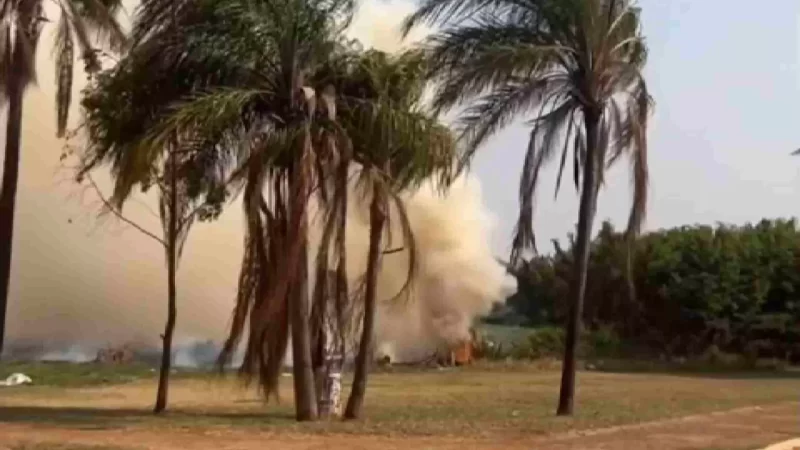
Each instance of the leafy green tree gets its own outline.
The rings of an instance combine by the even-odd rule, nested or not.
[[[740,226],[687,226],[647,233],[636,241],[633,280],[638,295],[632,299],[626,295],[625,276],[628,242],[624,234],[616,232],[606,222],[593,241],[588,278],[592,289],[587,290],[583,321],[595,330],[612,328],[626,343],[628,347],[669,357],[697,357],[715,349],[752,358],[760,355],[798,360],[800,353],[793,343],[798,333],[798,311],[796,297],[800,259],[800,235],[793,220],[763,220],[757,224]],[[515,301],[522,304],[520,311],[535,310],[534,306],[547,307],[550,298],[559,299],[566,295],[570,272],[574,264],[572,247],[546,257],[539,257],[519,270],[518,276],[524,277],[528,286]],[[557,299],[553,309],[555,317],[560,315]]]
[[[639,231],[646,210],[647,186],[646,130],[651,101],[641,70],[645,63],[646,47],[640,28],[640,11],[627,0],[565,0],[497,1],[425,0],[406,21],[405,30],[423,23],[439,25],[441,29],[426,41],[432,79],[438,83],[434,103],[437,109],[449,109],[469,102],[459,119],[460,136],[469,157],[491,136],[519,115],[528,115],[531,133],[520,184],[520,214],[513,242],[512,263],[535,244],[532,226],[535,194],[541,168],[557,158],[559,170],[556,193],[570,152],[576,187],[580,192],[576,255],[573,278],[558,415],[572,415],[574,399],[575,362],[588,268],[591,235],[599,188],[603,184],[606,168],[627,155],[632,162],[633,207],[628,221],[631,234]]]
[[[84,92],[82,103],[84,118],[83,127],[88,143],[82,151],[78,180],[88,178],[91,183],[90,172],[103,166],[110,166],[115,188],[105,207],[122,217],[122,208],[138,186],[144,193],[155,185],[159,196],[159,214],[163,228],[161,236],[144,231],[164,247],[167,265],[167,318],[162,340],[162,359],[154,412],[159,413],[166,409],[174,330],[177,319],[177,268],[184,244],[192,225],[196,219],[209,220],[217,217],[226,198],[226,168],[233,166],[232,157],[227,149],[184,135],[175,135],[161,145],[150,145],[150,133],[170,111],[171,101],[176,101],[191,91],[196,84],[206,81],[203,73],[189,63],[178,66],[171,65],[172,71],[153,69],[172,62],[154,46],[145,43],[136,47],[113,68],[97,75],[94,81]]]
[[[42,23],[50,21],[44,14],[43,0],[3,1],[0,5],[0,72],[0,103],[7,103],[7,123],[2,186],[0,190],[0,273],[0,353],[2,353],[6,314],[10,281],[16,195],[18,184],[20,159],[23,100],[26,89],[34,82],[36,77],[35,63]],[[57,4],[59,11],[54,52],[56,59],[56,88],[57,134],[62,137],[66,129],[71,101],[76,48],[80,51],[87,73],[93,73],[100,69],[99,53],[91,41],[93,35],[99,38],[100,43],[113,50],[121,50],[125,43],[125,37],[115,18],[121,4],[121,0],[58,0]]]

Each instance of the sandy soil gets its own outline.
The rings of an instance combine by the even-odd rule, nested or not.
[[[577,433],[564,433],[525,439],[512,437],[500,440],[461,439],[454,437],[386,437],[355,435],[305,435],[263,432],[258,430],[229,429],[209,431],[187,430],[155,430],[143,428],[97,429],[81,429],[29,424],[0,424],[0,448],[12,449],[22,443],[61,443],[118,446],[144,449],[187,450],[242,450],[271,448],[291,450],[310,449],[383,450],[434,449],[451,450],[518,449],[589,450],[612,449],[678,449],[717,450],[756,449],[800,435],[800,402],[793,402],[770,406],[743,408],[730,411],[641,424],[601,429]]]

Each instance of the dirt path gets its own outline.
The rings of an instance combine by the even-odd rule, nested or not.
[[[500,439],[469,439],[454,437],[389,437],[362,435],[308,435],[271,433],[254,430],[232,429],[208,431],[197,430],[152,430],[140,428],[128,428],[109,430],[95,430],[21,424],[0,424],[0,448],[13,448],[21,443],[43,442],[119,446],[138,449],[181,450],[244,450],[270,448],[293,450],[307,449],[382,450],[434,449],[449,450],[527,449],[578,450],[624,449],[695,450],[750,450],[764,447],[769,444],[800,436],[800,401],[760,407],[752,407],[717,413],[663,421],[531,438],[517,437],[504,437]]]

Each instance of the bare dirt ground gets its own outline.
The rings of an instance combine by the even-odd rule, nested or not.
[[[375,375],[370,383],[365,420],[347,423],[338,422],[297,425],[292,419],[287,382],[283,405],[264,405],[253,390],[245,390],[227,380],[181,380],[173,383],[170,390],[170,415],[153,419],[149,411],[155,389],[151,380],[115,386],[72,388],[45,386],[0,391],[0,449],[21,450],[243,450],[268,448],[294,450],[305,449],[383,450],[440,449],[446,450],[527,449],[576,450],[580,449],[751,450],[800,436],[800,379],[795,376],[764,378],[752,376],[675,376],[671,375],[582,373],[579,385],[577,415],[572,418],[555,418],[552,411],[557,393],[558,373],[519,371],[474,371],[468,372]]]
[[[800,401],[771,406],[742,408],[730,411],[641,424],[606,428],[584,432],[568,432],[533,438],[514,437],[495,439],[444,437],[397,437],[341,434],[319,435],[288,434],[253,430],[154,430],[131,428],[121,428],[112,430],[67,428],[26,424],[0,424],[0,442],[6,443],[11,450],[24,443],[65,443],[116,448],[179,450],[191,449],[202,450],[242,450],[271,448],[291,450],[310,449],[383,450],[434,449],[449,450],[518,449],[589,450],[612,449],[676,449],[728,450],[761,448],[770,443],[782,441],[800,434]]]

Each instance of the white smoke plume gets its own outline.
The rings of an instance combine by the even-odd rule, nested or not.
[[[504,300],[515,286],[513,280],[493,257],[489,245],[492,219],[482,202],[478,180],[470,176],[456,181],[445,194],[440,193],[430,184],[424,184],[420,189],[403,195],[417,250],[417,274],[409,298],[394,299],[408,277],[408,255],[405,251],[384,255],[379,273],[377,333],[378,351],[396,360],[413,360],[469,339],[469,330],[476,318],[489,312],[493,304]],[[351,286],[365,273],[369,231],[368,217],[364,207],[356,207],[352,202],[348,211],[348,228],[347,243],[348,273]],[[385,242],[384,248],[403,248],[400,230],[395,215],[392,227],[393,242]]]

